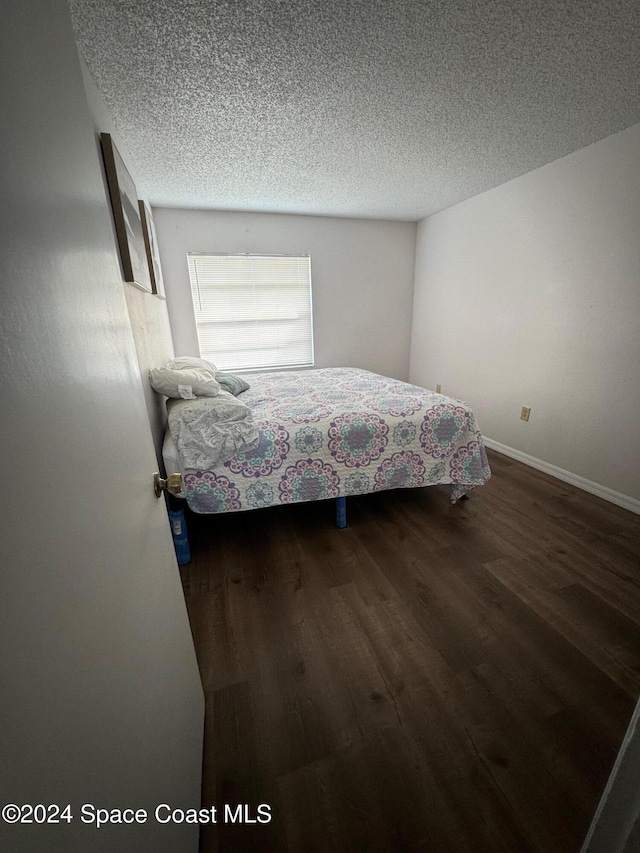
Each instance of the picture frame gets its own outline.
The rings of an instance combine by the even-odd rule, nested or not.
[[[110,135],[102,132],[100,138],[121,264],[124,280],[147,292],[153,292],[146,252],[143,226],[134,182]]]
[[[158,245],[152,213],[150,206],[144,200],[139,200],[138,204],[143,227],[143,234],[152,288],[152,293],[162,299],[166,299],[165,289],[162,271],[158,249]]]

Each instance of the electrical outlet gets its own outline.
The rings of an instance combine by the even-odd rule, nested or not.
[[[522,406],[520,418],[524,421],[529,421],[530,413],[531,413],[531,409],[530,407],[526,407]]]
[[[436,386],[436,393],[441,393],[441,386],[442,385],[438,384]]]

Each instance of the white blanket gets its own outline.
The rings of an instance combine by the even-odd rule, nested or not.
[[[168,415],[169,425],[183,468],[206,470],[256,446],[259,439],[259,431],[248,406],[228,392],[223,390],[216,396],[199,398],[192,400],[168,400]]]

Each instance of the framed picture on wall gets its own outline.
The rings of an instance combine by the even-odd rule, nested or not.
[[[135,185],[109,133],[102,133],[100,138],[120,257],[124,280],[148,292],[153,292],[146,254],[143,225],[140,213]]]
[[[162,299],[166,299],[164,284],[158,249],[157,240],[151,209],[145,201],[139,200],[139,209],[143,227],[143,231],[145,246],[153,293]]]

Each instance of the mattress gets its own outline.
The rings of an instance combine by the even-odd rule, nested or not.
[[[486,482],[490,475],[484,444],[470,407],[465,403],[404,382],[356,368],[331,368],[327,369],[245,375],[251,387],[239,396],[251,409],[260,431],[257,446],[202,472],[183,468],[168,435],[164,448],[166,471],[180,470],[184,480],[184,494],[190,508],[197,513],[235,512],[275,505],[363,494],[391,489],[450,483],[453,499]]]

